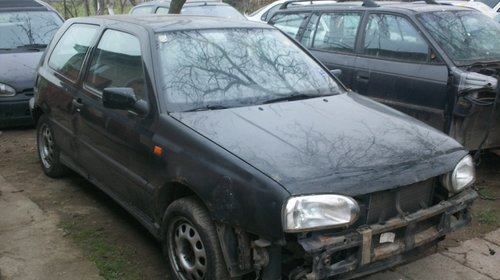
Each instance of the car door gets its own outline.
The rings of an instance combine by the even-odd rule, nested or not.
[[[121,202],[147,213],[150,205],[151,195],[153,191],[148,185],[148,165],[153,153],[150,143],[152,143],[153,109],[144,114],[131,111],[105,108],[102,101],[103,89],[108,88],[126,87],[133,89],[137,99],[149,105],[149,100],[142,52],[145,48],[137,36],[119,30],[107,29],[103,33],[89,60],[87,71],[82,87],[82,92],[78,101],[80,105],[77,134],[79,150],[79,160],[88,172],[92,180],[98,183],[105,190]]]
[[[99,26],[95,25],[77,23],[70,26],[61,37],[51,52],[46,66],[40,68],[39,76],[37,80],[37,87],[45,92],[50,93],[42,95],[45,100],[40,100],[41,104],[46,104],[50,111],[47,112],[53,125],[53,133],[59,147],[64,154],[74,158],[76,148],[74,144],[76,111],[73,102],[77,93],[78,83],[83,63],[91,43],[96,37]]]
[[[445,108],[447,92],[448,69],[408,18],[399,15],[374,12],[370,12],[362,33],[362,43],[359,49],[360,57],[356,60],[354,77],[352,81],[352,88],[361,94],[366,95],[413,116],[443,131],[445,122]]]
[[[362,12],[356,11],[332,11],[313,15],[310,20],[300,40],[302,44],[308,48],[315,57],[316,57],[331,70],[336,69],[343,70],[340,78],[343,83],[349,87],[351,85],[356,57],[354,53],[355,49],[356,37],[362,17]]]

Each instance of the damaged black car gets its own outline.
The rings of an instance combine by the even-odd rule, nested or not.
[[[404,112],[446,133],[470,150],[500,149],[500,102],[497,82],[500,72],[500,25],[492,19],[471,8],[443,5],[431,0],[427,3],[390,2],[365,0],[357,2],[346,1],[341,3],[318,5],[292,5],[284,4],[279,12],[269,22],[299,41],[330,69],[341,70],[340,80],[352,90]]]
[[[348,90],[321,64],[298,44],[271,26],[253,22],[190,16],[105,16],[71,19],[58,31],[42,59],[38,74],[33,114],[37,121],[38,153],[43,171],[50,177],[64,176],[70,168],[99,187],[137,218],[161,243],[168,260],[170,279],[302,279],[351,278],[386,268],[415,257],[432,247],[447,234],[468,224],[471,218],[470,207],[477,194],[472,188],[475,178],[474,164],[467,151],[451,137],[413,118]]]

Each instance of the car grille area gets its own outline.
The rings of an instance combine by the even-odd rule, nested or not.
[[[436,180],[434,178],[419,182],[414,184],[400,187],[392,190],[383,191],[370,194],[356,198],[360,204],[361,214],[357,224],[381,224],[390,219],[399,216],[403,216],[432,206],[434,191]]]

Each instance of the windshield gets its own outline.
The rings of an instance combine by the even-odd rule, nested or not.
[[[246,106],[260,104],[288,96],[303,96],[314,97],[339,93],[341,90],[336,82],[325,70],[280,32],[272,29],[220,29],[216,30],[188,31],[171,32],[157,35],[159,47],[160,66],[162,73],[162,89],[166,94],[168,105],[170,111],[186,111],[198,108]]]
[[[232,7],[228,6],[218,5],[204,5],[200,6],[184,6],[181,11],[181,14],[188,15],[201,15],[221,17],[229,18],[242,19],[246,19],[242,14]]]
[[[418,16],[420,21],[453,61],[459,66],[468,65],[477,62],[487,62],[500,60],[500,29],[500,25],[490,18],[480,13],[473,11],[438,11],[440,12],[425,13]]]
[[[52,37],[62,23],[62,20],[54,12],[46,11],[16,11],[14,12],[0,12],[0,32],[1,36],[0,45],[0,49],[30,48],[37,47],[44,47],[49,43]]]

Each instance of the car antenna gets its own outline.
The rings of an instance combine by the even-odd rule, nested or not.
[[[363,2],[362,6],[367,7],[380,7],[377,3],[372,0],[363,0]]]

